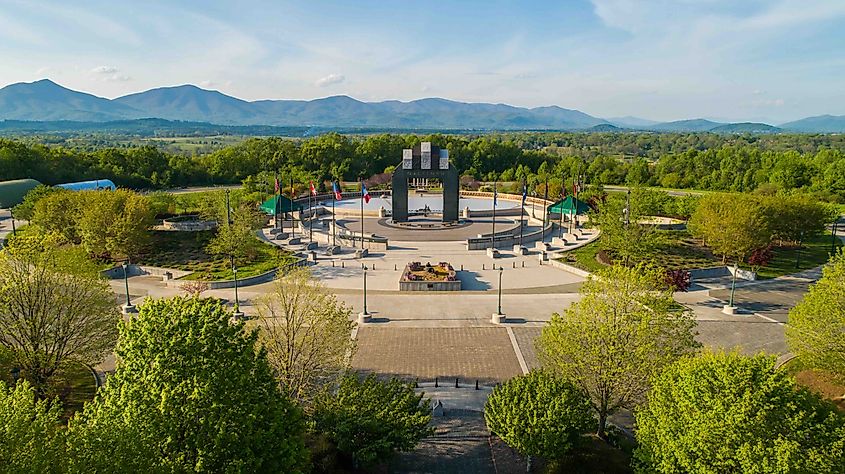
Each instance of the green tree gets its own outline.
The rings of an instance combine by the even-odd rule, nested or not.
[[[801,361],[811,367],[827,370],[836,376],[840,381],[845,382],[845,314],[845,251],[841,247],[838,252],[823,269],[823,276],[812,286],[799,303],[789,311],[789,323],[786,327],[786,337],[791,351],[799,356]]]
[[[594,217],[602,233],[599,243],[602,249],[610,253],[611,257],[626,266],[642,263],[648,260],[664,241],[663,236],[658,231],[656,226],[642,223],[644,204],[638,200],[637,194],[633,193],[626,209],[625,201],[615,198],[609,199],[600,205],[599,212]]]
[[[549,459],[558,459],[567,454],[579,445],[583,434],[596,426],[589,398],[580,388],[565,380],[543,371],[535,370],[525,375],[517,376],[496,387],[485,404],[484,415],[488,428],[510,446],[529,458],[529,467],[531,456],[539,456]]]
[[[298,472],[303,469],[306,456],[303,439],[304,426],[299,408],[279,390],[263,350],[257,346],[258,332],[246,330],[242,322],[232,322],[230,313],[215,299],[176,298],[149,301],[140,307],[138,316],[122,323],[116,352],[118,363],[115,372],[96,396],[69,424],[73,459],[75,467],[89,471],[112,472],[186,471],[195,472]]]
[[[355,342],[351,337],[351,332],[355,325],[351,319],[351,309],[340,301],[321,284],[313,279],[308,269],[302,268],[293,271],[273,283],[272,291],[259,300],[256,306],[260,320],[260,339],[267,351],[268,359],[281,388],[293,398],[303,402],[309,401],[323,386],[336,380],[348,367],[356,346]]]
[[[37,202],[42,198],[51,194],[64,191],[64,189],[56,187],[52,187],[43,185],[38,185],[27,193],[22,202],[14,207],[13,211],[15,218],[25,220],[31,220],[33,216]]]
[[[44,400],[36,397],[33,389],[27,381],[20,381],[13,387],[8,388],[0,382],[0,469],[4,472],[38,472],[42,473],[63,472],[64,450],[64,441],[60,420],[62,412],[60,403],[56,400]]]
[[[662,282],[663,274],[656,268],[639,266],[631,268],[612,266],[599,272],[582,286],[580,293],[583,298],[571,305],[561,314],[553,314],[550,323],[544,328],[536,343],[540,360],[545,368],[573,382],[588,394],[598,418],[598,436],[605,438],[607,417],[621,408],[632,408],[642,401],[649,387],[649,380],[667,365],[698,347],[694,339],[695,320],[690,312],[675,310],[671,290],[667,290]]]
[[[749,357],[733,353],[706,353],[698,356],[685,358],[666,368],[655,380],[646,405],[636,412],[638,450],[634,453],[642,472],[693,473],[741,472],[750,474],[780,472],[825,473],[845,472],[845,419],[832,405],[805,389],[799,388],[786,372],[775,368],[775,358],[763,355]]]
[[[760,197],[744,194],[711,194],[703,197],[691,217],[688,226],[692,235],[703,240],[715,253],[723,256],[725,260],[731,258],[738,262],[743,260],[755,250],[766,246],[772,241],[774,234],[772,227],[774,217],[762,202]]]
[[[396,451],[411,451],[420,440],[433,433],[433,429],[429,427],[431,416],[430,400],[416,394],[412,386],[395,379],[380,381],[373,374],[361,379],[356,374],[348,374],[342,378],[336,390],[324,394],[316,399],[314,418],[316,432],[324,434],[335,444],[340,452],[349,457],[355,466],[366,467],[385,460]]]
[[[95,265],[78,249],[57,248],[59,237],[52,234],[18,236],[11,246],[0,252],[0,345],[8,349],[25,376],[42,397],[46,394],[48,381],[71,361],[92,365],[99,363],[113,347],[117,334],[118,313],[114,295],[108,284],[99,274]]]
[[[114,258],[126,258],[134,256],[149,240],[149,230],[153,223],[153,213],[148,198],[132,191],[121,189],[111,191],[82,191],[75,194],[79,202],[78,230],[83,247],[92,255],[103,256]]]

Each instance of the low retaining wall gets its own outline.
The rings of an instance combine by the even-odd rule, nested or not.
[[[173,279],[182,278],[194,272],[188,271],[159,267],[130,264],[127,268],[128,276],[139,276],[143,275],[162,276],[169,273]],[[123,267],[119,265],[100,272],[101,275],[109,279],[119,279],[124,278]]]
[[[710,268],[690,270],[690,277],[691,281],[698,279],[705,279],[731,276],[734,270],[732,266],[720,266]],[[737,279],[749,281],[757,281],[757,274],[748,270],[738,269],[736,277]]]
[[[554,259],[550,259],[549,262],[552,266],[566,271],[585,278],[590,277],[591,273],[587,271],[578,268],[558,261]]]
[[[399,291],[461,291],[461,280],[451,281],[404,281],[400,280],[399,285]]]
[[[277,268],[261,274],[241,279],[240,277],[237,282],[239,288],[270,282],[275,279],[279,269]],[[214,281],[206,281],[209,285],[209,289],[219,289],[234,288],[235,284],[235,280],[218,280]],[[172,280],[167,282],[167,287],[172,288],[181,288],[183,284],[190,282],[194,280]],[[289,265],[293,267],[300,266],[305,266],[308,264],[306,259],[301,257],[295,262]]]
[[[510,233],[497,233],[495,241],[495,248],[500,248],[511,247],[519,243],[519,231],[518,228]],[[467,239],[467,250],[481,250],[492,247],[490,236],[486,236],[471,238]],[[549,232],[553,232],[554,223],[549,222],[544,229],[523,234],[523,244],[532,242],[541,238]]]
[[[217,227],[217,222],[200,220],[198,216],[181,216],[173,218],[164,219],[158,229],[170,231],[192,231],[190,232],[210,230]]]

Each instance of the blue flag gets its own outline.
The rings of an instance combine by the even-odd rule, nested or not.
[[[527,199],[527,185],[524,181],[523,183],[522,196],[522,205],[524,206]]]

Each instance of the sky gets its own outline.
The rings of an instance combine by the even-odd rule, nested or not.
[[[845,0],[711,0],[409,1],[387,0],[226,2],[218,1],[0,1],[0,85],[47,78],[72,89],[110,98],[157,87],[190,83],[247,100],[270,99],[309,99],[344,94],[363,101],[402,100],[436,97],[469,102],[505,103],[525,107],[557,105],[605,118],[631,115],[661,121],[703,117],[720,120],[782,122],[819,114],[845,115]]]

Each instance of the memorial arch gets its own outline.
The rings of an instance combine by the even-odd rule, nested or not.
[[[407,222],[409,218],[408,203],[408,181],[415,178],[438,179],[443,183],[443,199],[442,222],[457,222],[459,218],[459,179],[458,170],[450,165],[449,160],[448,150],[434,146],[429,142],[423,142],[411,149],[404,149],[402,163],[394,172],[392,176],[392,222]]]

